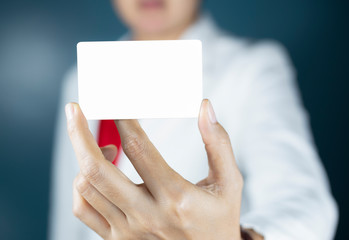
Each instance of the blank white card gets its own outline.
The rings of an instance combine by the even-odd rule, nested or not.
[[[79,104],[87,119],[131,119],[154,118],[187,118],[198,117],[202,96],[202,46],[200,40],[173,40],[169,41],[126,41],[104,42],[80,42],[77,46]]]

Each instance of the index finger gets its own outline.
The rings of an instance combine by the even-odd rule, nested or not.
[[[139,124],[137,120],[128,120],[115,120],[120,136],[123,150],[131,162],[149,190],[155,197],[159,197],[162,193],[176,189],[180,189],[180,185],[184,183],[184,179],[169,166],[155,147]]]
[[[121,171],[108,161],[106,161],[102,153],[88,127],[87,122],[78,104],[72,103],[66,105],[66,110],[68,131],[82,174],[95,188],[109,200],[121,208],[125,205],[132,199],[139,196],[139,190]]]

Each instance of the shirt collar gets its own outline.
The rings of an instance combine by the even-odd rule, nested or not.
[[[186,40],[193,39],[201,40],[202,44],[203,58],[203,67],[207,70],[211,69],[212,61],[210,61],[211,57],[209,56],[213,56],[213,48],[215,41],[216,43],[217,37],[221,34],[220,30],[215,23],[210,13],[204,11],[200,16],[194,24],[186,30],[180,39]]]
[[[187,29],[182,36],[181,39],[198,39],[204,42],[205,42],[211,39],[215,32],[216,34],[218,29],[212,18],[212,15],[206,12],[201,14],[194,24]]]
[[[200,40],[204,43],[205,43],[211,40],[214,35],[218,33],[218,28],[213,20],[213,19],[210,13],[206,12],[203,12],[198,18],[183,34],[183,35],[179,38],[183,40],[196,39]],[[131,33],[127,32],[118,39],[121,41],[126,41],[131,40]]]
[[[215,23],[210,13],[204,11],[191,26],[184,32],[180,38],[182,40],[188,40],[193,39],[202,41],[203,61],[203,69],[210,71],[212,64],[212,59],[210,62],[211,57],[208,57],[214,55],[212,50],[218,36],[222,34],[220,29]],[[118,40],[122,41],[126,41],[131,40],[131,33],[127,32]]]

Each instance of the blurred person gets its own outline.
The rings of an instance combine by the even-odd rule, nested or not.
[[[192,238],[197,239],[330,239],[334,237],[338,214],[335,202],[330,192],[328,181],[313,142],[306,113],[302,105],[296,84],[295,72],[283,47],[272,41],[254,42],[231,35],[220,29],[208,13],[201,13],[201,0],[113,0],[115,10],[131,31],[119,40],[145,40],[200,39],[203,44],[203,81],[204,97],[211,101],[204,100],[200,109],[199,127],[196,119],[166,119],[138,120],[120,120],[116,122],[124,149],[108,145],[100,149],[96,142],[101,134],[102,121],[89,121],[88,126],[77,104],[67,105],[68,126],[74,151],[68,138],[64,107],[67,102],[77,101],[77,76],[76,67],[69,71],[64,82],[54,151],[50,240],[75,239],[127,239],[122,234],[130,238],[155,239],[159,238],[172,239]],[[97,187],[94,177],[86,176],[86,170],[79,174],[79,163],[84,168],[82,154],[95,160],[105,172]],[[175,209],[166,214],[156,201],[149,203],[147,199],[152,196],[162,198],[161,191],[164,183],[177,194],[167,196],[165,201]],[[130,133],[135,136],[136,146],[125,147],[125,139]],[[138,216],[136,223],[127,226],[127,220],[128,212]],[[122,174],[107,161],[97,161],[105,158],[113,162],[116,156]],[[216,200],[220,192],[226,192],[226,197],[224,202]],[[181,225],[173,219],[173,214],[179,214],[178,219],[188,222]],[[123,200],[115,200],[119,205],[109,199],[115,196],[126,196]],[[145,150],[138,155],[132,154],[141,145]],[[206,195],[201,190],[211,193],[210,197]],[[79,162],[75,161],[74,149]],[[72,208],[80,221],[73,215]],[[181,210],[185,206],[184,217]],[[137,189],[132,182],[139,184]]]

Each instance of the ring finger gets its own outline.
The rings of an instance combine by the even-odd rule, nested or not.
[[[112,203],[106,198],[92,185],[79,173],[76,180],[76,188],[78,192],[88,203],[108,221],[110,225],[122,227],[126,224],[126,216],[117,206]]]
[[[73,211],[74,215],[103,238],[107,236],[110,231],[110,226],[106,219],[89,204],[80,194],[76,188],[76,180],[74,181],[73,192]]]

